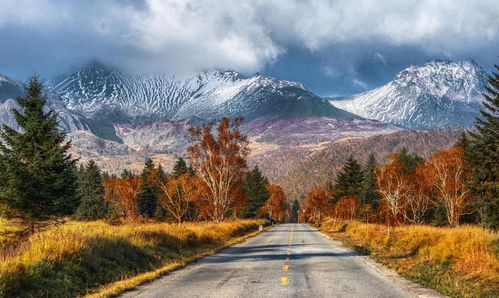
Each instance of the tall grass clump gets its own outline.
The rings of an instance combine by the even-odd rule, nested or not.
[[[188,223],[177,225],[162,223],[149,223],[114,226],[101,221],[93,222],[70,222],[33,235],[15,247],[5,246],[0,257],[0,297],[58,297],[81,296],[103,285],[132,277],[145,272],[156,270],[171,263],[183,260],[227,244],[231,240],[255,230],[265,221],[259,220],[239,220],[220,223]]]
[[[458,297],[499,297],[499,234],[476,226],[461,226],[454,228],[449,228],[415,225],[410,225],[391,227],[384,225],[363,223],[356,221],[350,221],[327,219],[321,225],[321,230],[332,237],[361,248],[377,260],[395,269],[400,273],[415,281],[431,287],[445,294]]]

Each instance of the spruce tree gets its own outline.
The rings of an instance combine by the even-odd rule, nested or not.
[[[379,195],[377,190],[376,179],[376,172],[378,165],[375,155],[371,153],[368,158],[368,160],[363,170],[362,190],[360,194],[360,203],[369,205],[373,210],[377,209],[379,205]]]
[[[397,161],[405,165],[403,169],[401,170],[401,174],[407,174],[414,173],[418,164],[425,161],[424,160],[424,159],[418,155],[409,153],[407,148],[405,147],[401,149],[401,151],[396,154],[396,161]]]
[[[300,210],[300,204],[298,200],[296,198],[293,202],[291,209],[290,221],[295,223],[298,222],[298,218]]]
[[[36,77],[32,77],[27,85],[27,97],[18,97],[16,101],[20,108],[11,110],[21,130],[17,131],[5,124],[0,134],[0,162],[2,166],[0,170],[0,204],[7,208],[11,214],[20,217],[27,226],[29,232],[33,233],[37,225],[41,222],[57,218],[59,216],[71,214],[76,208],[77,203],[75,199],[76,179],[76,166],[68,151],[71,143],[65,141],[65,133],[58,128],[57,114],[53,111],[44,112],[46,100],[42,92],[43,86]]]
[[[266,187],[268,183],[268,179],[263,175],[256,165],[246,176],[244,184],[244,189],[249,198],[249,202],[243,212],[243,217],[256,217],[260,209],[265,203],[268,199],[270,195]]]
[[[484,108],[481,112],[483,118],[477,118],[475,125],[476,132],[471,133],[471,144],[470,148],[467,152],[467,160],[472,169],[473,178],[471,182],[471,187],[472,193],[476,200],[475,209],[481,218],[481,223],[485,226],[494,229],[499,229],[499,133],[499,74],[493,72],[488,79],[489,85],[486,87],[487,93],[483,94],[484,98],[483,104]],[[499,66],[495,65],[495,67],[499,72]]]
[[[189,172],[190,171],[185,160],[181,157],[179,158],[178,158],[175,164],[173,169],[172,176],[173,178],[177,178],[184,174]]]
[[[79,220],[90,220],[103,219],[108,215],[109,207],[109,203],[104,198],[104,188],[102,182],[102,177],[100,169],[94,161],[90,160],[86,166],[80,170],[80,176],[78,180],[77,196],[80,200],[80,204],[76,212],[75,217]]]
[[[158,205],[157,200],[160,190],[160,179],[162,178],[159,169],[155,168],[154,162],[149,158],[146,158],[145,166],[141,175],[142,181],[142,193],[139,195],[137,205],[138,203],[139,212],[147,217],[152,218],[155,216],[157,207]]]
[[[342,170],[337,175],[334,187],[335,194],[334,197],[335,201],[339,200],[341,197],[348,196],[354,196],[358,198],[362,190],[363,176],[362,168],[360,164],[351,156],[350,156],[347,161]]]

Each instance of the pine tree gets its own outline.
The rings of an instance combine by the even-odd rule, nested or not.
[[[17,131],[5,124],[0,134],[0,162],[2,166],[0,170],[0,204],[7,208],[12,214],[21,218],[26,225],[30,233],[34,232],[37,225],[44,221],[54,219],[59,216],[71,214],[78,207],[75,199],[76,179],[76,164],[69,154],[70,142],[65,142],[65,133],[58,128],[57,115],[54,111],[44,112],[46,101],[42,93],[43,86],[36,77],[32,77],[27,85],[27,97],[18,97],[16,101],[22,110],[12,109],[14,116],[21,130]]]
[[[246,176],[244,187],[245,193],[248,195],[249,199],[248,205],[246,207],[243,212],[243,217],[256,217],[258,212],[268,199],[270,195],[266,187],[268,183],[268,179],[263,175],[256,165]]]
[[[499,74],[494,72],[488,79],[489,84],[486,89],[487,93],[483,94],[484,98],[483,104],[485,109],[481,111],[483,118],[477,118],[475,125],[476,132],[471,133],[471,144],[470,148],[466,153],[469,164],[472,168],[473,178],[471,182],[471,190],[476,200],[475,209],[479,214],[481,218],[481,222],[484,226],[495,229],[499,229],[499,133]],[[495,67],[499,72],[499,66],[495,65]]]
[[[160,175],[163,175],[163,172],[156,168],[154,162],[150,158],[146,158],[145,166],[141,175],[142,181],[142,193],[139,195],[137,205],[138,203],[139,212],[147,217],[152,218],[156,215],[156,210],[158,205],[157,201],[157,197],[160,191],[160,179],[161,179]]]
[[[406,174],[413,173],[416,169],[417,165],[422,162],[424,162],[423,158],[415,154],[411,154],[409,153],[407,148],[405,146],[401,151],[396,154],[396,156],[395,160],[405,165],[401,171],[401,174]]]
[[[181,157],[179,158],[178,158],[174,166],[172,174],[173,178],[177,178],[184,174],[189,172],[189,168],[187,165],[186,161]]]
[[[342,170],[337,175],[334,187],[334,197],[335,201],[339,200],[341,197],[348,196],[354,196],[358,198],[362,190],[363,177],[362,168],[360,164],[351,156],[350,156]]]
[[[291,209],[290,221],[295,223],[298,222],[298,218],[300,210],[300,204],[298,200],[296,198],[293,202]]]
[[[77,191],[77,196],[80,200],[80,204],[76,212],[75,217],[79,220],[90,220],[103,219],[108,215],[109,207],[109,203],[104,198],[104,188],[102,182],[102,176],[100,170],[94,160],[90,160],[84,169],[80,169],[79,181]]]
[[[363,175],[362,190],[360,194],[360,203],[369,205],[375,211],[378,207],[380,198],[377,190],[376,179],[376,172],[378,165],[375,155],[371,153],[368,158],[368,160],[363,170]]]

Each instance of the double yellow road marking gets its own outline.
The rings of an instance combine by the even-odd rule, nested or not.
[[[289,257],[291,254],[291,248],[293,240],[293,236],[295,224],[293,224],[290,236],[288,242],[289,247],[287,252],[288,258],[287,256],[285,264],[282,268],[282,270],[286,273],[288,272],[289,268],[289,263],[290,259]],[[286,275],[283,275],[281,278],[281,285],[287,285],[288,283],[288,279]]]

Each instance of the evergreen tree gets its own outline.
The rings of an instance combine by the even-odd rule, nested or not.
[[[173,178],[177,178],[184,174],[189,172],[189,168],[187,165],[186,161],[181,157],[179,158],[178,158],[174,166],[172,174]]]
[[[291,209],[290,220],[290,221],[295,223],[298,222],[298,218],[300,210],[300,204],[298,200],[296,198],[293,202]]]
[[[57,218],[58,216],[71,214],[76,209],[77,203],[75,199],[76,179],[76,164],[69,154],[70,142],[65,142],[65,133],[58,128],[57,114],[53,111],[44,112],[46,101],[42,93],[43,86],[36,77],[32,77],[27,87],[27,96],[15,99],[22,110],[13,109],[12,111],[17,122],[21,129],[17,131],[5,124],[0,134],[1,141],[0,146],[0,204],[9,209],[12,215],[20,217],[26,224],[32,234],[39,222]]]
[[[256,165],[246,176],[244,184],[244,189],[249,198],[249,201],[243,212],[243,217],[256,217],[260,209],[265,203],[268,199],[270,195],[266,187],[268,183],[268,179],[263,175]]]
[[[336,201],[345,196],[354,196],[358,198],[362,191],[363,176],[362,169],[361,165],[351,156],[350,156],[342,170],[337,175],[334,188],[335,192],[334,199]]]
[[[133,176],[135,176],[133,172],[132,171],[128,169],[124,169],[121,174],[121,178],[135,177]]]
[[[378,208],[380,198],[377,190],[376,179],[376,172],[378,165],[375,155],[371,153],[368,158],[368,160],[363,170],[363,175],[362,190],[360,194],[360,203],[369,205],[374,210]]]
[[[78,220],[91,220],[102,219],[107,216],[109,209],[109,203],[104,198],[104,188],[102,182],[102,176],[100,170],[94,160],[90,160],[84,169],[80,169],[79,181],[77,191],[77,196],[80,200],[80,204],[75,215]]]
[[[477,118],[475,125],[476,132],[471,133],[471,145],[469,149],[466,153],[468,162],[472,169],[472,176],[471,187],[472,193],[476,200],[475,208],[481,219],[481,223],[485,226],[494,229],[499,229],[499,133],[499,74],[494,72],[488,79],[489,84],[486,89],[487,93],[483,94],[484,98],[483,104],[485,109],[481,111],[483,118]],[[495,65],[495,69],[499,70],[499,66]]]
[[[163,173],[162,169],[156,168],[154,162],[150,158],[146,158],[145,166],[141,175],[142,181],[142,193],[139,195],[137,205],[138,203],[139,212],[143,215],[152,218],[156,215],[156,210],[158,205],[157,200],[160,190],[160,183],[164,173]]]
[[[413,173],[416,169],[417,165],[422,162],[424,162],[423,158],[415,154],[411,154],[409,153],[407,148],[405,146],[401,151],[396,154],[396,161],[397,161],[405,165],[405,166],[402,170],[402,174],[406,174]]]

